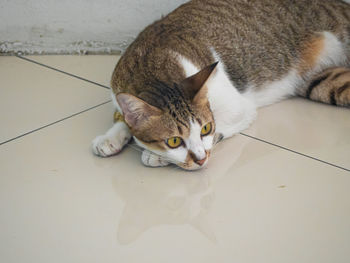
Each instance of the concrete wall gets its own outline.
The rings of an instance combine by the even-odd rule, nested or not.
[[[58,0],[0,0],[0,52],[15,52],[19,51],[29,53],[60,53],[111,52],[123,50],[144,27],[187,1],[183,0]]]
[[[0,52],[50,53],[118,52],[124,49],[144,27],[188,0],[0,0]]]

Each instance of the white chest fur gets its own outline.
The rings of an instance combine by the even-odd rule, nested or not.
[[[216,125],[216,132],[222,134],[226,138],[231,136],[248,127],[250,123],[254,120],[256,113],[256,108],[254,104],[239,93],[227,76],[223,63],[213,50],[213,54],[219,62],[216,72],[210,78],[206,83],[208,90],[208,98],[214,117]],[[191,61],[179,55],[178,58],[180,63],[184,69],[187,77],[188,77],[198,72],[199,70]]]

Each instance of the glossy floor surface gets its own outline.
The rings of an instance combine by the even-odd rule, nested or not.
[[[244,133],[218,144],[207,168],[196,172],[188,172],[172,167],[150,169],[141,164],[139,150],[127,147],[120,155],[109,158],[98,158],[91,153],[90,143],[95,136],[103,133],[111,126],[113,109],[108,88],[111,72],[119,58],[115,56],[34,56],[30,57],[0,57],[0,124],[0,262],[30,262],[37,263],[46,262],[162,263],[167,262],[200,263],[272,263],[349,262],[350,256],[350,109],[334,107],[295,98],[261,109],[255,123]]]

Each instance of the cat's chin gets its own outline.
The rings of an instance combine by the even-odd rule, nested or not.
[[[208,162],[208,158],[205,163],[203,165],[199,165],[194,163],[190,165],[188,164],[181,164],[183,163],[176,164],[176,165],[185,170],[190,171],[196,171],[206,167]]]

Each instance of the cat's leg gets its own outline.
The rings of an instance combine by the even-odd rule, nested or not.
[[[129,129],[118,112],[116,112],[115,116],[120,116],[117,118],[115,117],[115,122],[113,126],[103,135],[98,136],[93,140],[92,145],[92,149],[95,154],[102,157],[108,157],[119,153],[127,143],[128,143],[132,136]]]
[[[162,157],[147,150],[144,150],[142,153],[141,159],[143,164],[146,166],[151,167],[161,167],[169,165],[170,163],[163,159]]]
[[[299,95],[300,95],[312,100],[339,106],[350,106],[350,68],[340,67],[334,67],[325,70],[318,74],[313,77],[304,88],[298,91]]]

